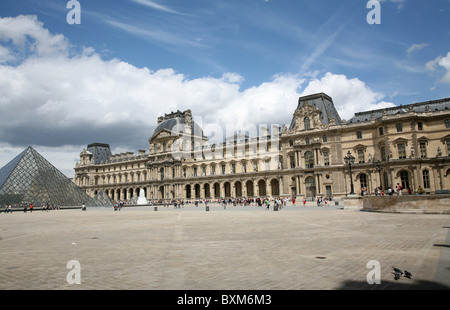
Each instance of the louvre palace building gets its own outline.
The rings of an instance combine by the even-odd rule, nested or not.
[[[431,194],[450,189],[450,98],[443,99],[356,113],[350,120],[343,120],[338,114],[331,97],[323,93],[300,97],[289,125],[262,128],[258,133],[246,131],[237,132],[220,143],[210,143],[190,110],[173,112],[158,118],[158,124],[149,140],[149,150],[139,150],[137,154],[130,152],[112,155],[109,144],[91,143],[80,153],[80,160],[76,164],[74,182],[92,197],[103,190],[113,201],[129,201],[143,190],[148,201],[236,198],[294,198],[298,200],[324,198],[340,199],[350,194],[354,195],[373,194],[377,188],[384,191],[400,183],[405,196],[409,189],[413,195],[419,190]]]

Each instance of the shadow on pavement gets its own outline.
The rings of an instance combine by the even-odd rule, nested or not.
[[[444,244],[433,244],[433,246],[444,247],[449,247],[450,249],[450,245]]]

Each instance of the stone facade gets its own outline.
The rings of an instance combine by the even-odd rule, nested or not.
[[[362,210],[366,211],[396,213],[419,213],[442,214],[450,214],[450,194],[440,194],[438,195],[427,195],[389,196],[367,196],[363,198],[363,205]]]
[[[450,98],[357,113],[348,121],[341,119],[330,97],[322,93],[299,98],[298,108],[294,111],[290,125],[276,126],[265,132],[264,128],[252,137],[247,133],[237,132],[222,143],[211,144],[203,134],[202,128],[195,123],[191,110],[174,112],[158,118],[158,125],[150,138],[148,151],[140,150],[137,156],[131,152],[112,155],[107,144],[92,143],[80,155],[80,161],[76,164],[74,182],[92,196],[103,189],[112,200],[129,200],[143,188],[149,200],[287,197],[299,200],[321,197],[339,199],[351,193],[352,183],[356,196],[365,193],[372,194],[378,186],[385,189],[401,184],[406,195],[408,187],[413,194],[421,187],[425,194],[450,188]],[[351,166],[343,159],[351,154],[355,161]]]

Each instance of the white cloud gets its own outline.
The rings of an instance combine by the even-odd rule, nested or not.
[[[382,108],[395,105],[393,103],[385,102],[380,102],[380,100],[384,98],[383,94],[372,90],[362,81],[356,78],[349,79],[344,75],[339,75],[328,72],[321,79],[317,79],[310,81],[307,87],[303,91],[302,95],[307,95],[312,93],[323,92],[332,97],[335,106],[342,119],[349,119],[357,112]]]
[[[8,49],[2,46],[0,46],[0,64],[3,63],[9,62],[14,60],[14,57]]]
[[[441,83],[450,83],[450,52],[448,52],[446,56],[442,57],[443,56],[439,56],[435,59],[426,63],[426,69],[430,71],[434,71],[440,67],[444,68],[445,72],[443,77],[440,80]]]
[[[35,52],[39,56],[50,56],[66,54],[68,50],[68,43],[62,34],[52,35],[47,29],[43,28],[43,23],[39,22],[36,16],[27,16],[21,15],[16,17],[6,17],[0,19],[0,41],[12,41],[13,45],[23,51],[28,48],[31,52]]]
[[[0,148],[21,152],[28,144],[42,150],[57,166],[68,174],[83,147],[90,143],[97,142],[109,143],[112,148],[147,148],[147,139],[151,136],[157,117],[173,111],[191,109],[194,115],[201,116],[204,125],[215,123],[222,125],[231,124],[245,126],[249,124],[289,124],[298,102],[298,97],[318,92],[324,92],[331,96],[342,118],[348,119],[356,112],[366,109],[371,109],[391,104],[382,102],[383,94],[373,91],[359,79],[328,73],[319,78],[317,74],[300,76],[284,74],[276,75],[269,81],[244,90],[239,87],[245,77],[233,72],[226,72],[220,77],[207,77],[190,79],[170,68],[153,71],[147,68],[139,68],[118,59],[105,60],[90,47],[84,47],[80,53],[72,52],[66,39],[61,35],[50,34],[36,18],[31,16],[21,16],[14,18],[0,18],[0,55],[8,55],[0,65]],[[8,64],[8,57],[15,57],[18,48],[22,49],[24,57],[15,65]],[[7,163],[4,158],[0,158],[0,168]]]
[[[236,73],[227,72],[222,75],[222,80],[227,82],[240,84],[241,83],[244,81],[244,77]]]
[[[166,6],[159,4],[154,1],[146,0],[132,0],[133,2],[161,11],[176,14],[181,14],[181,13]]]
[[[422,43],[418,44],[413,44],[407,49],[407,53],[410,54],[414,51],[417,50],[423,49],[423,48],[428,46],[429,45],[425,43]]]

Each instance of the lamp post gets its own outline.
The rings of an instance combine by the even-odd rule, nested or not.
[[[376,163],[376,171],[377,171],[379,175],[380,185],[380,190],[382,189],[382,185],[381,172],[383,167],[379,159]]]
[[[345,163],[349,165],[350,175],[351,186],[351,190],[350,195],[354,195],[354,187],[352,177],[352,172],[351,167],[354,163],[355,161],[355,157],[353,156],[352,155],[350,151],[349,150],[346,157],[344,157],[344,159]]]

